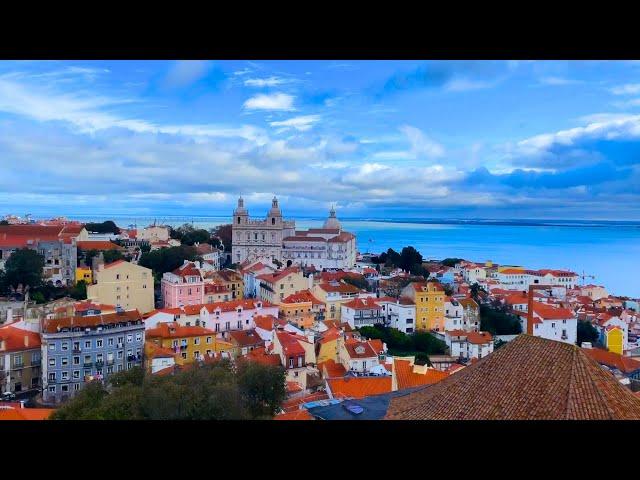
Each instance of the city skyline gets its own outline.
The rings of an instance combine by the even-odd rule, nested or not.
[[[640,63],[617,61],[179,61],[5,61],[0,64],[0,151],[5,163],[0,200],[9,214],[57,212],[70,215],[227,215],[241,193],[253,214],[262,214],[275,193],[291,216],[323,216],[334,202],[341,217],[406,218],[587,219],[640,220],[640,168],[637,154],[640,134]]]

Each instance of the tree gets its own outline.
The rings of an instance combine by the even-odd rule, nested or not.
[[[190,224],[186,223],[176,229],[170,228],[170,237],[174,239],[180,240],[181,243],[187,245],[193,245],[196,243],[205,243],[210,242],[211,238],[210,232],[204,229],[196,229]]]
[[[185,260],[192,261],[196,260],[200,258],[197,254],[195,247],[191,246],[182,245],[177,247],[163,248],[142,254],[139,261],[139,265],[148,268],[152,269],[155,274],[161,276],[164,272],[169,272],[174,270],[183,264]]]
[[[142,253],[146,253],[150,252],[151,248],[150,244],[144,243],[140,245],[140,250]]]
[[[503,307],[492,306],[481,304],[480,307],[480,330],[489,332],[493,335],[516,335],[522,333],[522,326],[517,316],[509,312]]]
[[[223,225],[219,225],[214,231],[214,236],[220,239],[224,247],[225,252],[230,252],[232,248],[232,224],[225,224]]]
[[[442,265],[450,267],[453,267],[458,263],[462,261],[463,261],[463,259],[457,258],[446,258],[440,262]]]
[[[114,262],[118,260],[121,260],[125,258],[123,254],[120,250],[114,250],[116,249],[112,250],[106,250],[103,252],[103,256],[105,264],[109,264]]]
[[[449,284],[445,283],[441,283],[442,286],[444,290],[446,296],[450,296],[454,294],[453,287]]]
[[[6,220],[0,220],[0,225],[9,225],[9,222]]]
[[[69,289],[69,295],[73,298],[77,300],[85,300],[87,297],[87,286],[85,280],[79,280],[73,288]]]
[[[478,300],[478,296],[480,291],[485,291],[477,282],[472,285],[471,284],[470,291],[471,296],[477,303],[481,303]]]
[[[271,368],[256,362],[242,362],[238,370],[238,381],[240,393],[248,407],[252,417],[269,419],[273,417],[277,412],[286,395],[284,387],[285,383],[285,372],[283,368],[279,367]]]
[[[34,288],[42,284],[42,280],[44,264],[44,257],[34,250],[24,248],[15,251],[5,263],[5,282],[16,290],[20,286]]]
[[[583,342],[587,342],[596,343],[599,337],[599,334],[597,330],[592,324],[591,322],[587,321],[579,320],[577,326],[577,345],[581,345]]]
[[[85,265],[90,268],[92,267],[92,262],[93,258],[99,255],[100,253],[97,249],[92,249],[87,251],[79,250],[79,255],[80,257],[81,255],[84,260]]]
[[[283,263],[278,260],[279,259],[273,258],[272,263],[275,264],[278,269],[282,268],[283,264]]]
[[[422,266],[423,257],[413,246],[409,246],[403,248],[400,255],[400,262],[398,266],[404,270],[409,271],[415,266],[418,265]]]
[[[89,223],[85,224],[85,228],[88,232],[97,233],[110,233],[119,234],[120,230],[114,222],[110,220],[99,223]]]
[[[61,406],[55,413],[52,419],[94,419],[207,420],[258,419],[271,418],[277,411],[285,396],[285,373],[283,368],[246,362],[239,364],[237,369],[227,360],[207,364],[195,363],[172,375],[159,377],[145,374],[143,369],[136,368],[113,375],[107,386],[97,382],[90,382],[73,398]]]
[[[343,277],[343,281],[348,284],[355,286],[360,289],[369,291],[371,288],[368,282],[363,275],[355,274],[350,274]]]

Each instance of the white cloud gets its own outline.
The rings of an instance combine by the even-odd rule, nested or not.
[[[315,123],[320,119],[320,115],[308,115],[295,117],[284,121],[274,121],[269,124],[273,127],[286,127],[283,131],[289,128],[293,128],[299,131],[306,131],[311,129],[314,123]]]
[[[405,134],[411,144],[411,150],[416,158],[424,157],[431,158],[437,158],[443,156],[445,151],[443,146],[433,140],[426,135],[419,129],[415,127],[406,125],[400,127],[400,131]]]
[[[272,110],[291,111],[296,109],[293,106],[294,96],[283,93],[276,93],[272,94],[259,94],[250,98],[244,102],[243,107],[248,110]]]
[[[281,85],[289,82],[290,80],[285,79],[278,77],[273,76],[266,78],[257,78],[247,79],[243,82],[245,86],[258,87],[271,87]]]
[[[445,91],[455,92],[459,92],[476,90],[490,88],[494,86],[494,83],[467,79],[465,78],[455,78],[447,83],[445,86]]]
[[[627,84],[614,87],[609,91],[615,95],[632,95],[640,93],[640,82],[635,84]]]
[[[211,67],[211,62],[207,61],[191,60],[186,61],[176,61],[171,67],[165,79],[165,85],[171,88],[178,88],[190,85],[205,76]]]
[[[550,76],[546,76],[548,77],[543,77],[539,79],[539,83],[543,85],[554,86],[563,86],[576,84],[583,83],[577,80],[569,79],[564,77]]]

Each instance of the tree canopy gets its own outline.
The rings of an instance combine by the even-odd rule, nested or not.
[[[440,354],[444,354],[447,348],[445,342],[437,338],[432,334],[428,332],[417,332],[410,334],[406,334],[396,329],[387,327],[378,324],[372,327],[361,327],[358,330],[363,337],[382,340],[387,346],[389,354],[400,356],[412,356],[424,360],[428,359],[428,355]]]
[[[591,322],[583,320],[579,320],[577,326],[577,344],[580,345],[584,342],[591,342],[592,344],[597,342],[599,337],[598,330],[593,326]]]
[[[66,403],[51,416],[53,420],[96,419],[105,420],[134,419],[165,420],[216,420],[269,419],[275,415],[285,397],[285,371],[280,367],[268,366],[252,362],[241,362],[235,367],[227,359],[210,364],[194,364],[189,368],[167,376],[146,375],[140,367],[114,374],[106,386],[97,382],[90,382],[73,398]]]
[[[489,332],[493,335],[513,335],[522,333],[522,326],[517,316],[507,311],[505,307],[497,305],[490,306],[484,304],[480,304],[480,330]]]
[[[20,285],[27,286],[34,288],[41,285],[43,279],[44,257],[34,250],[25,248],[14,251],[6,262],[4,267],[5,273],[4,282],[15,289]]]
[[[148,252],[142,254],[139,261],[139,265],[148,268],[152,269],[155,274],[162,275],[163,273],[172,271],[184,263],[185,260],[193,261],[199,259],[196,249],[192,246],[182,245],[177,247],[163,248]]]
[[[105,264],[109,264],[119,260],[122,260],[126,258],[120,250],[105,250],[103,253],[103,257]]]
[[[455,265],[461,261],[463,261],[463,259],[459,258],[446,258],[440,262],[442,265],[450,267],[454,267]]]
[[[230,252],[232,248],[232,224],[223,224],[225,225],[220,225],[214,229],[213,235],[218,238],[222,243],[224,247],[225,252]]]
[[[185,245],[193,245],[196,243],[212,243],[211,233],[205,229],[196,229],[190,224],[186,223],[176,229],[170,228],[170,237],[178,240]]]
[[[110,220],[108,220],[101,223],[89,223],[85,224],[85,228],[88,232],[97,233],[110,233],[119,234],[120,230],[114,222]]]

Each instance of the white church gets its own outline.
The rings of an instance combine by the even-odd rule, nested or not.
[[[233,213],[232,232],[232,258],[234,263],[264,259],[276,259],[286,265],[290,260],[292,265],[313,266],[317,269],[346,269],[356,266],[356,239],[354,235],[343,230],[333,207],[322,228],[314,228],[306,230],[295,230],[295,221],[283,219],[277,198],[273,198],[271,208],[264,220],[251,220],[243,200],[241,196]]]

